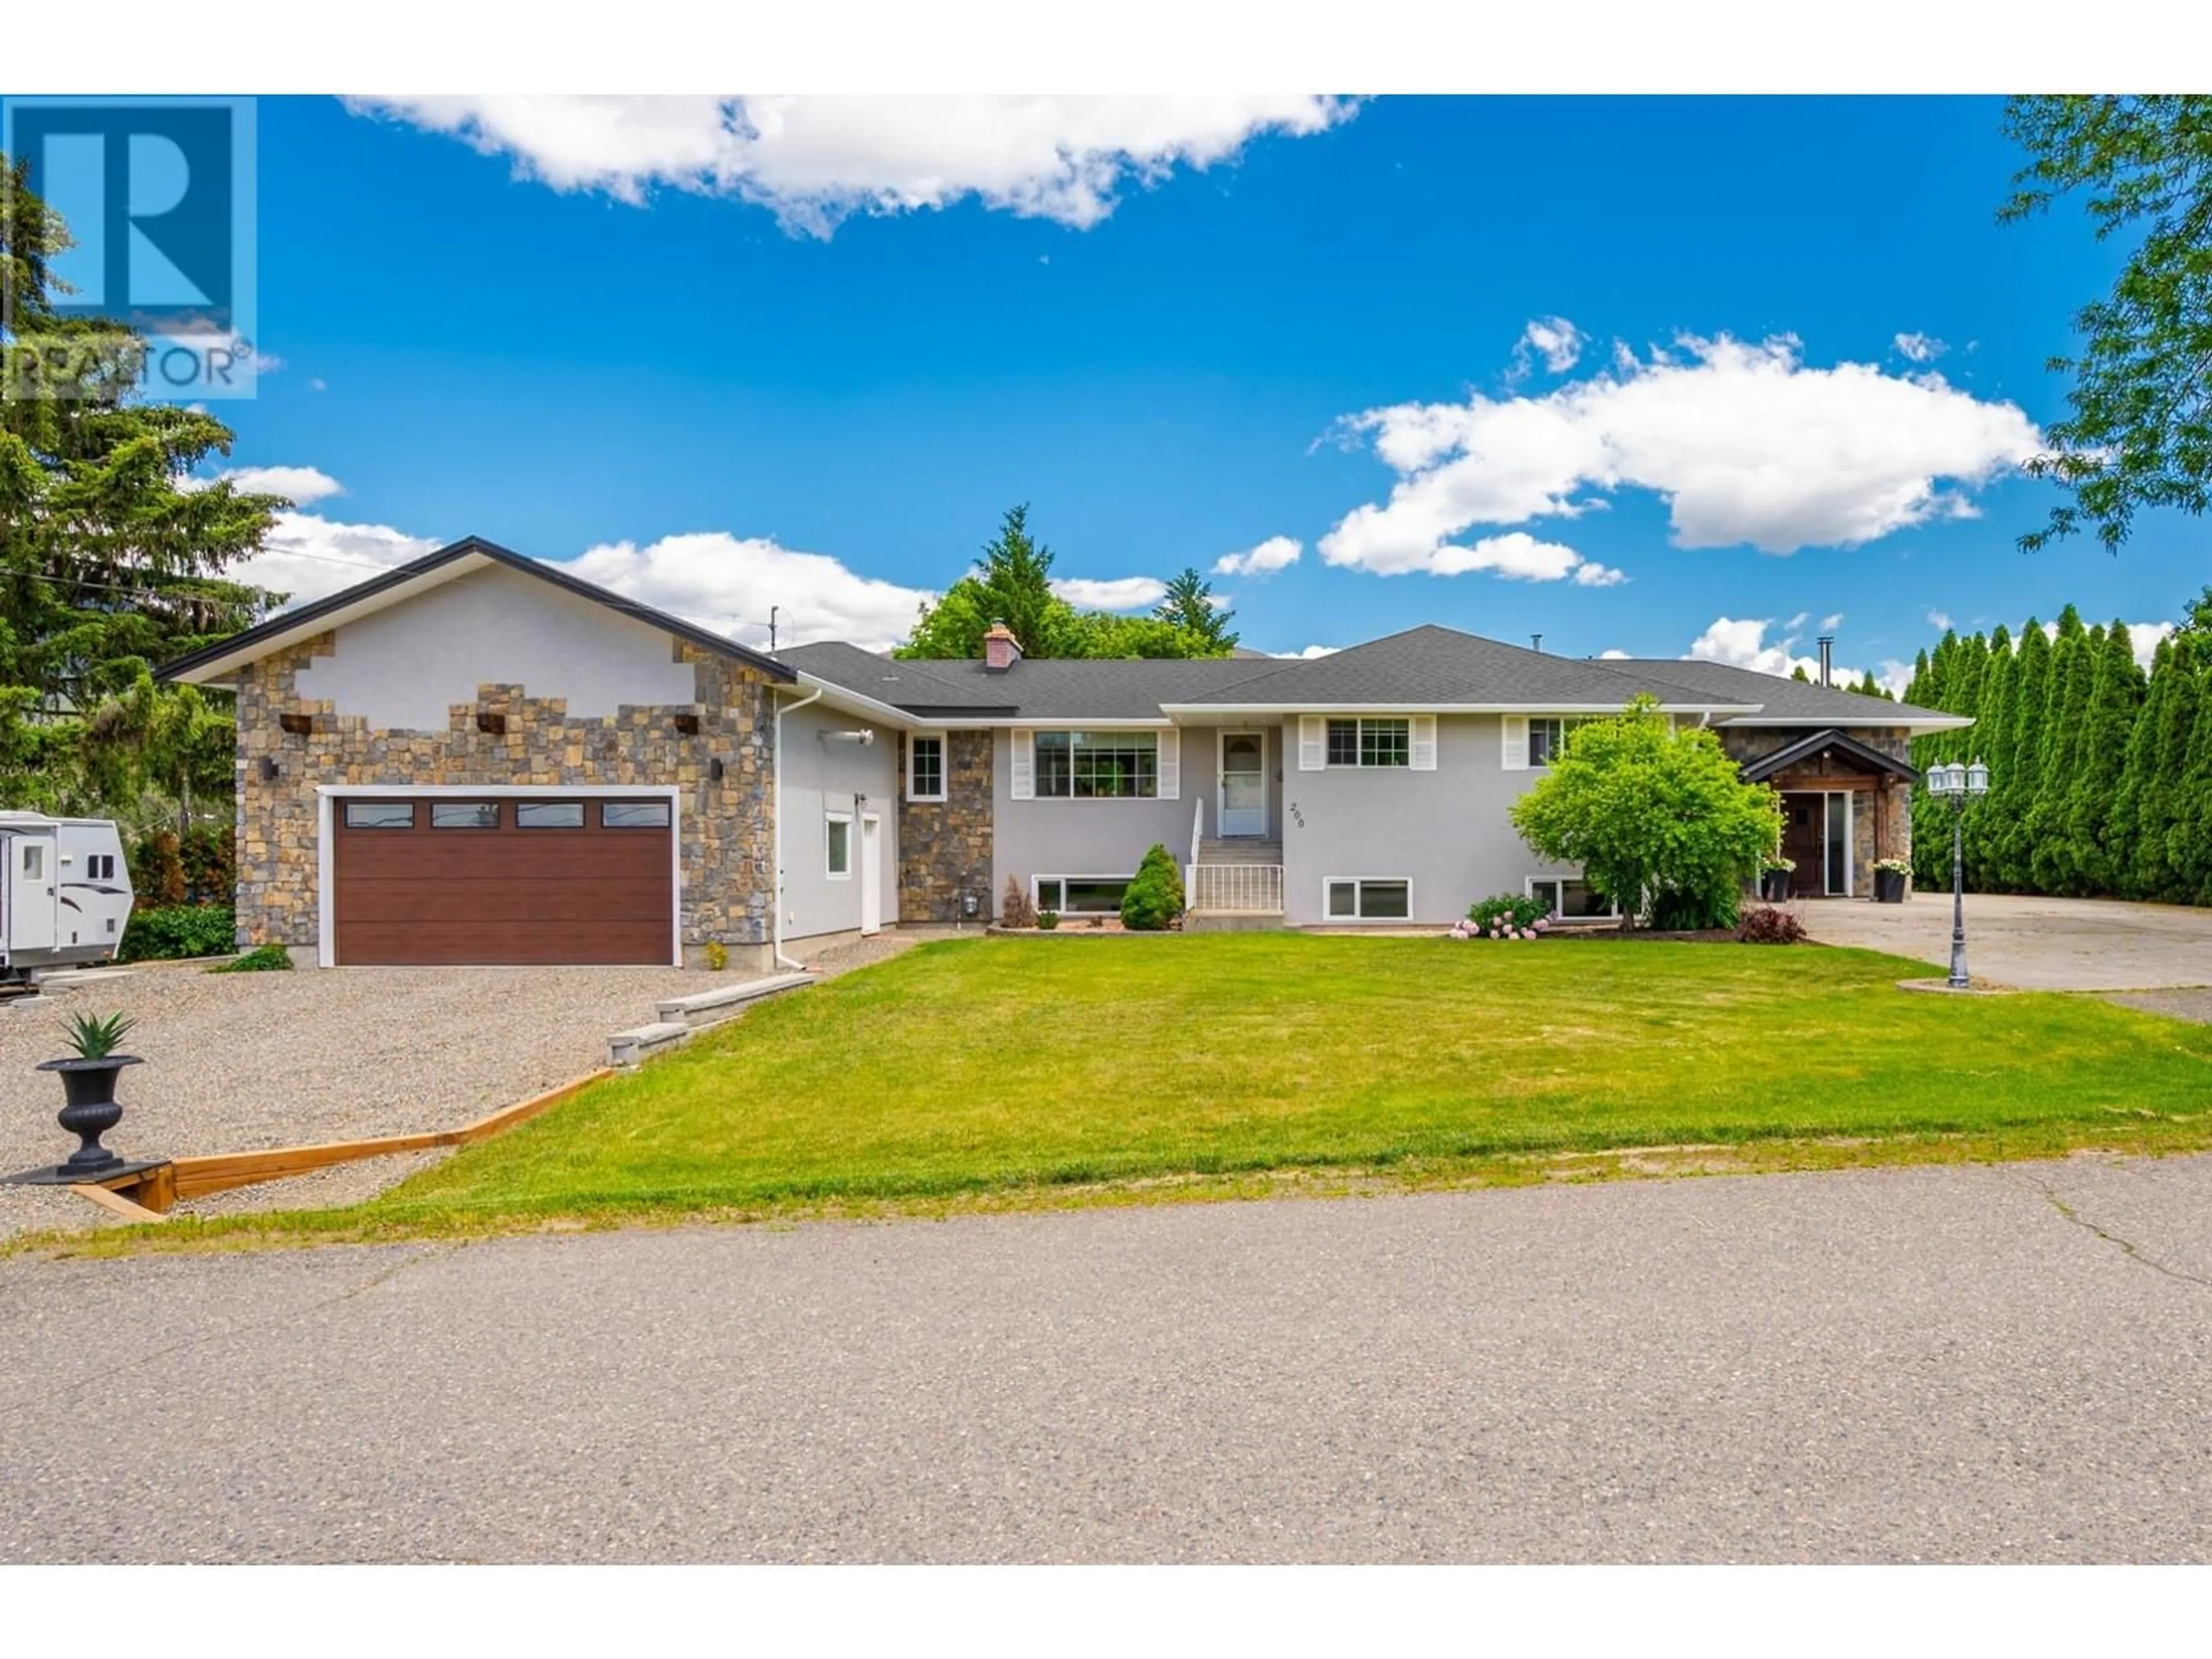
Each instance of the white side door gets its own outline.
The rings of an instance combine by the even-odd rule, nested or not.
[[[882,876],[880,859],[880,818],[875,815],[863,815],[860,818],[860,930],[864,936],[879,932],[882,925]]]
[[[56,941],[56,844],[51,834],[18,832],[7,838],[6,904],[9,948],[12,951],[41,951],[52,949]]]

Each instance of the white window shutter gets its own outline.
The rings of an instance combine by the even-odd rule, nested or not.
[[[1176,728],[1159,732],[1157,759],[1157,788],[1158,799],[1170,800],[1179,799],[1180,731]]]
[[[1413,715],[1410,723],[1410,770],[1436,770],[1437,761],[1437,718],[1432,715]]]
[[[1034,742],[1032,732],[1017,728],[1011,732],[1012,762],[1010,781],[1010,798],[1015,799],[1034,799]]]
[[[1326,769],[1326,726],[1324,717],[1303,714],[1300,718],[1299,770],[1310,771]]]
[[[1527,717],[1509,715],[1503,719],[1503,768],[1509,770],[1528,769],[1528,720]]]

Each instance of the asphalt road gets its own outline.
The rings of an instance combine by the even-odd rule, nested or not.
[[[0,1261],[0,1560],[2198,1560],[2212,1559],[2212,1158],[1720,1179],[890,1224],[614,1233],[475,1243],[112,1261]]]

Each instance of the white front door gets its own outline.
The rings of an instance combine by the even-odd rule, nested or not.
[[[882,891],[879,837],[880,819],[876,815],[863,815],[860,819],[860,931],[864,935],[879,933],[882,924]]]
[[[1218,735],[1219,763],[1219,789],[1217,832],[1220,836],[1264,836],[1267,829],[1265,732],[1222,732]]]
[[[16,951],[51,950],[56,943],[55,841],[50,834],[19,833],[6,838],[5,908],[8,947]]]

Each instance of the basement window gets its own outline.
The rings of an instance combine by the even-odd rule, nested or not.
[[[1036,878],[1033,884],[1034,903],[1038,911],[1051,910],[1065,915],[1118,915],[1124,895],[1133,876],[1046,876]]]
[[[1331,878],[1325,883],[1325,914],[1330,921],[1405,920],[1410,915],[1409,882],[1400,878]]]

